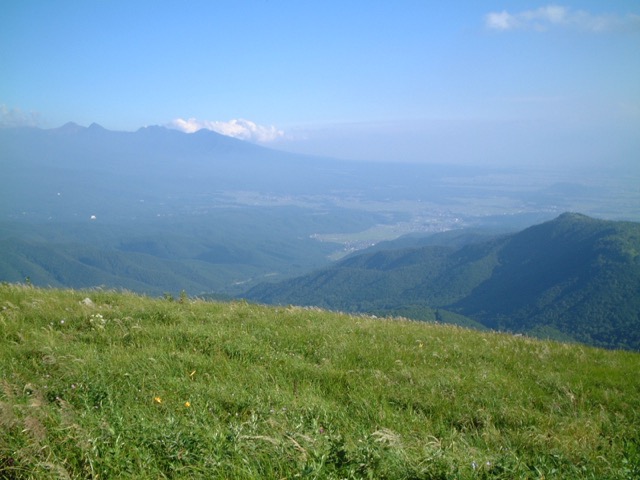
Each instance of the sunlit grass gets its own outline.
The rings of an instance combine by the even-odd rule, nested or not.
[[[0,478],[598,478],[634,478],[640,474],[640,355],[628,352],[615,352],[416,322],[353,317],[310,309],[262,307],[242,302],[224,304],[188,299],[169,301],[110,291],[59,291],[4,284],[0,288]]]

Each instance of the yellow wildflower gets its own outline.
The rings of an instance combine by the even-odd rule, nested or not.
[[[154,398],[154,403],[160,404],[162,403],[162,399],[158,396],[157,396],[155,397]]]
[[[186,401],[184,404],[185,407],[188,408],[192,405],[191,404],[189,401]]]

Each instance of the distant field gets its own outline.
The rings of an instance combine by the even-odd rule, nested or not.
[[[243,302],[213,303],[183,297],[158,299],[103,290],[80,291],[37,289],[29,286],[3,283],[0,292],[0,478],[227,478],[406,479],[555,478],[628,479],[640,477],[640,354],[605,350],[425,323],[346,316],[313,309],[261,307]]]

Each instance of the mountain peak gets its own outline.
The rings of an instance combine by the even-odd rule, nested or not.
[[[105,131],[106,129],[100,125],[94,122],[87,128],[91,131]]]
[[[66,123],[62,126],[57,128],[58,129],[54,129],[54,131],[62,133],[77,133],[84,130],[86,128],[81,126],[74,122],[71,121]]]
[[[554,219],[544,223],[530,227],[524,231],[536,231],[540,233],[553,231],[557,232],[565,232],[576,238],[588,235],[602,226],[606,221],[591,217],[583,214],[572,212],[565,212]]]
[[[586,215],[574,212],[566,212],[559,215],[556,219],[556,221],[590,221],[594,220],[593,218],[589,217]]]

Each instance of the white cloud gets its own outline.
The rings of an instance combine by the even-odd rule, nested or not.
[[[40,114],[36,112],[25,112],[17,108],[10,108],[3,104],[0,104],[0,128],[5,127],[20,127],[27,126],[31,127],[40,126],[42,123],[42,119]]]
[[[500,12],[494,12],[490,13],[485,16],[485,23],[488,28],[498,30],[509,30],[514,28],[517,26],[517,22],[514,16],[505,11]]]
[[[500,12],[491,12],[485,16],[485,26],[493,30],[506,31],[520,29],[526,30],[545,31],[555,27],[570,28],[592,32],[625,31],[640,31],[640,15],[634,14],[621,15],[613,14],[595,14],[582,10],[573,10],[566,7],[555,5],[549,5],[537,9],[511,13],[504,10]]]
[[[193,118],[186,119],[178,118],[171,122],[168,126],[188,133],[192,133],[204,128],[228,136],[244,140],[261,143],[268,143],[285,137],[285,133],[274,126],[267,126],[259,125],[254,122],[244,119],[233,119],[228,122],[200,120]]]

